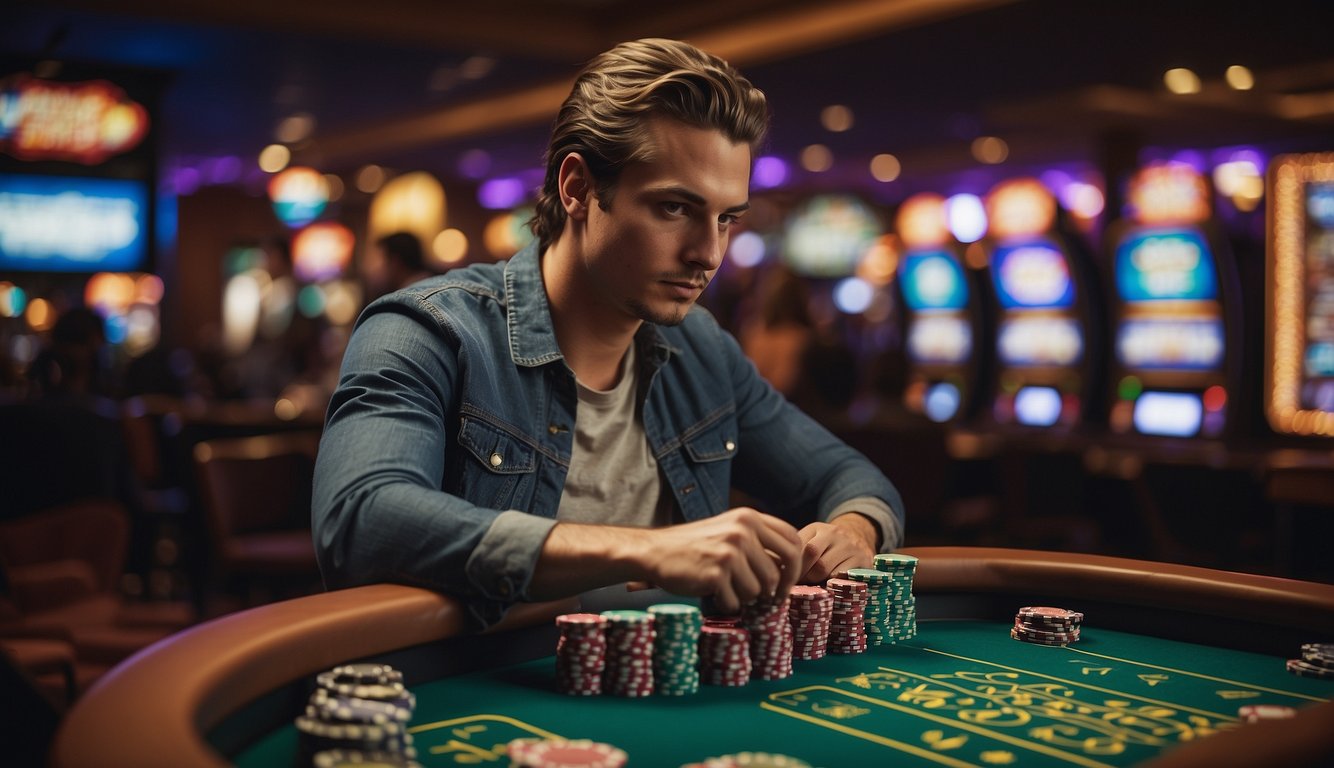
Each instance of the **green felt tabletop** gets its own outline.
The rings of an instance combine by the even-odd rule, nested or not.
[[[1124,766],[1142,762],[1175,745],[1239,726],[1237,712],[1245,704],[1276,704],[1301,709],[1334,696],[1334,682],[1293,676],[1280,658],[1100,629],[1086,622],[1080,642],[1063,648],[1034,645],[1010,639],[1007,624],[975,621],[920,622],[918,638],[900,644],[875,647],[862,654],[794,662],[794,676],[781,681],[754,681],[741,689],[704,686],[699,694],[677,698],[570,697],[558,691],[552,657],[510,667],[409,685],[419,700],[410,731],[423,766],[508,765],[503,745],[519,737],[589,738],[625,749],[631,766],[672,768],[712,756],[756,751],[789,755],[814,766]],[[287,726],[264,737],[236,759],[240,766],[291,766],[296,754],[296,729]]]

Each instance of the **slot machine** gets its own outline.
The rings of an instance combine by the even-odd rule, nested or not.
[[[944,197],[931,193],[919,193],[902,202],[895,223],[905,248],[897,278],[904,314],[905,349],[909,369],[904,405],[938,423],[955,423],[970,417],[976,402],[985,351],[983,318],[979,305],[981,296],[966,268],[947,223]]]
[[[1017,178],[998,183],[985,198],[989,227],[988,235],[990,284],[997,313],[993,339],[995,363],[989,381],[990,417],[999,427],[1069,430],[1077,426],[1093,406],[1098,357],[1094,336],[1097,299],[1091,283],[1088,258],[1056,230],[1056,200],[1036,178]]]
[[[1266,361],[1264,398],[1266,417],[1275,432],[1289,436],[1334,437],[1334,153],[1282,156],[1270,166],[1268,202],[1266,272]]]
[[[1240,289],[1235,262],[1213,223],[1207,181],[1195,168],[1178,162],[1148,165],[1137,172],[1127,187],[1128,215],[1108,228],[1111,341],[1108,427],[1116,435],[1221,440],[1230,434],[1237,420],[1241,354]]]

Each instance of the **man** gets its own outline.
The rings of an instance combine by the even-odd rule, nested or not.
[[[370,297],[376,298],[432,276],[432,272],[426,268],[421,240],[411,232],[401,231],[385,235],[377,239],[367,255],[366,262],[363,266],[363,277]]]
[[[496,622],[514,601],[551,599],[621,582],[649,582],[679,595],[710,596],[726,611],[762,595],[784,594],[799,580],[819,582],[842,568],[869,565],[874,553],[898,545],[902,529],[901,501],[891,483],[865,459],[789,404],[759,377],[732,337],[693,304],[721,263],[730,229],[747,208],[750,162],[768,124],[764,96],[726,63],[678,41],[644,40],[618,46],[594,59],[581,73],[554,126],[534,228],[538,240],[507,263],[467,267],[403,290],[367,307],[351,340],[320,448],[312,520],[321,567],[330,588],[384,580],[421,585],[458,595],[482,624]],[[728,509],[732,486],[762,500],[778,513],[818,520],[798,530],[781,518],[749,508]]]

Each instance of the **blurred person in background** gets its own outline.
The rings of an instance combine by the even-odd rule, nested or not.
[[[423,248],[420,239],[413,233],[401,231],[378,238],[369,251],[362,270],[362,275],[366,285],[368,299],[374,299],[422,280],[435,274],[426,267]]]

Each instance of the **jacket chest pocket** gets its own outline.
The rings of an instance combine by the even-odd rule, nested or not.
[[[731,463],[737,452],[737,426],[731,419],[723,419],[682,440],[684,453],[698,487],[692,491],[704,493],[712,509],[718,511],[727,509],[730,492]]]
[[[524,481],[531,477],[536,467],[535,451],[533,447],[510,433],[484,421],[471,417],[463,417],[457,441],[464,453],[459,481],[460,485],[455,494],[477,505],[495,509],[522,508],[527,505],[515,504],[518,492],[533,485]]]

